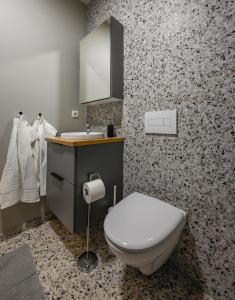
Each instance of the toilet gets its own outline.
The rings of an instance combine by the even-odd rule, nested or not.
[[[186,221],[186,212],[158,199],[135,192],[131,194],[118,203],[107,215],[104,222],[104,227],[105,237],[110,250],[115,255],[125,264],[138,268],[143,274],[150,275],[161,267],[169,257],[175,248],[179,240]]]

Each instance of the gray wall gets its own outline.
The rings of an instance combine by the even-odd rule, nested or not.
[[[82,129],[84,121],[84,113],[82,107],[79,107],[78,89],[79,81],[79,40],[84,37],[86,29],[86,8],[77,0],[23,0],[19,1],[11,0],[0,0],[0,7],[0,176],[4,166],[12,125],[12,118],[16,116],[19,111],[23,111],[28,121],[32,122],[39,112],[43,113],[44,117],[59,130],[66,131]],[[27,204],[14,206],[0,212],[0,232],[5,231],[39,215],[41,209],[40,205]],[[80,109],[80,120],[71,119],[71,109]]]
[[[123,109],[117,104],[107,104],[89,108],[88,119],[96,127],[103,128],[112,115],[117,128],[121,125],[126,137],[124,156],[124,195],[138,191],[164,200],[188,211],[189,215],[188,223],[179,246],[169,262],[167,268],[163,268],[155,275],[156,291],[168,287],[172,292],[172,299],[185,299],[180,297],[180,291],[187,288],[189,293],[195,289],[204,289],[216,299],[234,299],[232,289],[233,255],[231,237],[234,222],[232,218],[232,201],[234,201],[234,161],[233,127],[235,114],[233,105],[232,74],[234,66],[231,49],[232,43],[231,35],[232,29],[232,1],[224,1],[214,0],[210,1],[166,0],[136,0],[119,1],[93,0],[88,9],[89,31],[113,14],[124,26],[125,60],[124,66],[125,90]],[[143,129],[144,111],[178,109],[178,137],[145,135]]]

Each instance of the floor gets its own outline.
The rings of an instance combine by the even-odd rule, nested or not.
[[[78,235],[71,235],[58,220],[55,219],[44,223],[32,226],[20,233],[14,231],[3,237],[0,246],[0,253],[2,254],[10,252],[24,244],[28,244],[31,249],[39,275],[40,280],[44,288],[46,299],[131,299],[182,300],[213,300],[212,298],[198,291],[185,275],[172,266],[171,260],[157,272],[151,276],[145,276],[135,269],[124,265],[116,258],[109,254],[103,234],[102,224],[93,227],[91,233],[91,249],[96,251],[99,258],[99,263],[97,268],[88,274],[79,272],[77,268],[77,256],[85,250],[85,246],[86,238],[85,233]]]

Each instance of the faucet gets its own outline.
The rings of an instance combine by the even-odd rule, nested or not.
[[[86,133],[89,134],[91,131],[91,125],[88,123],[86,123],[85,126]]]

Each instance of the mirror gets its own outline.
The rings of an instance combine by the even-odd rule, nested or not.
[[[123,98],[123,27],[115,18],[111,17],[104,22],[93,31],[80,41],[80,103],[89,103],[102,100],[119,100]]]

